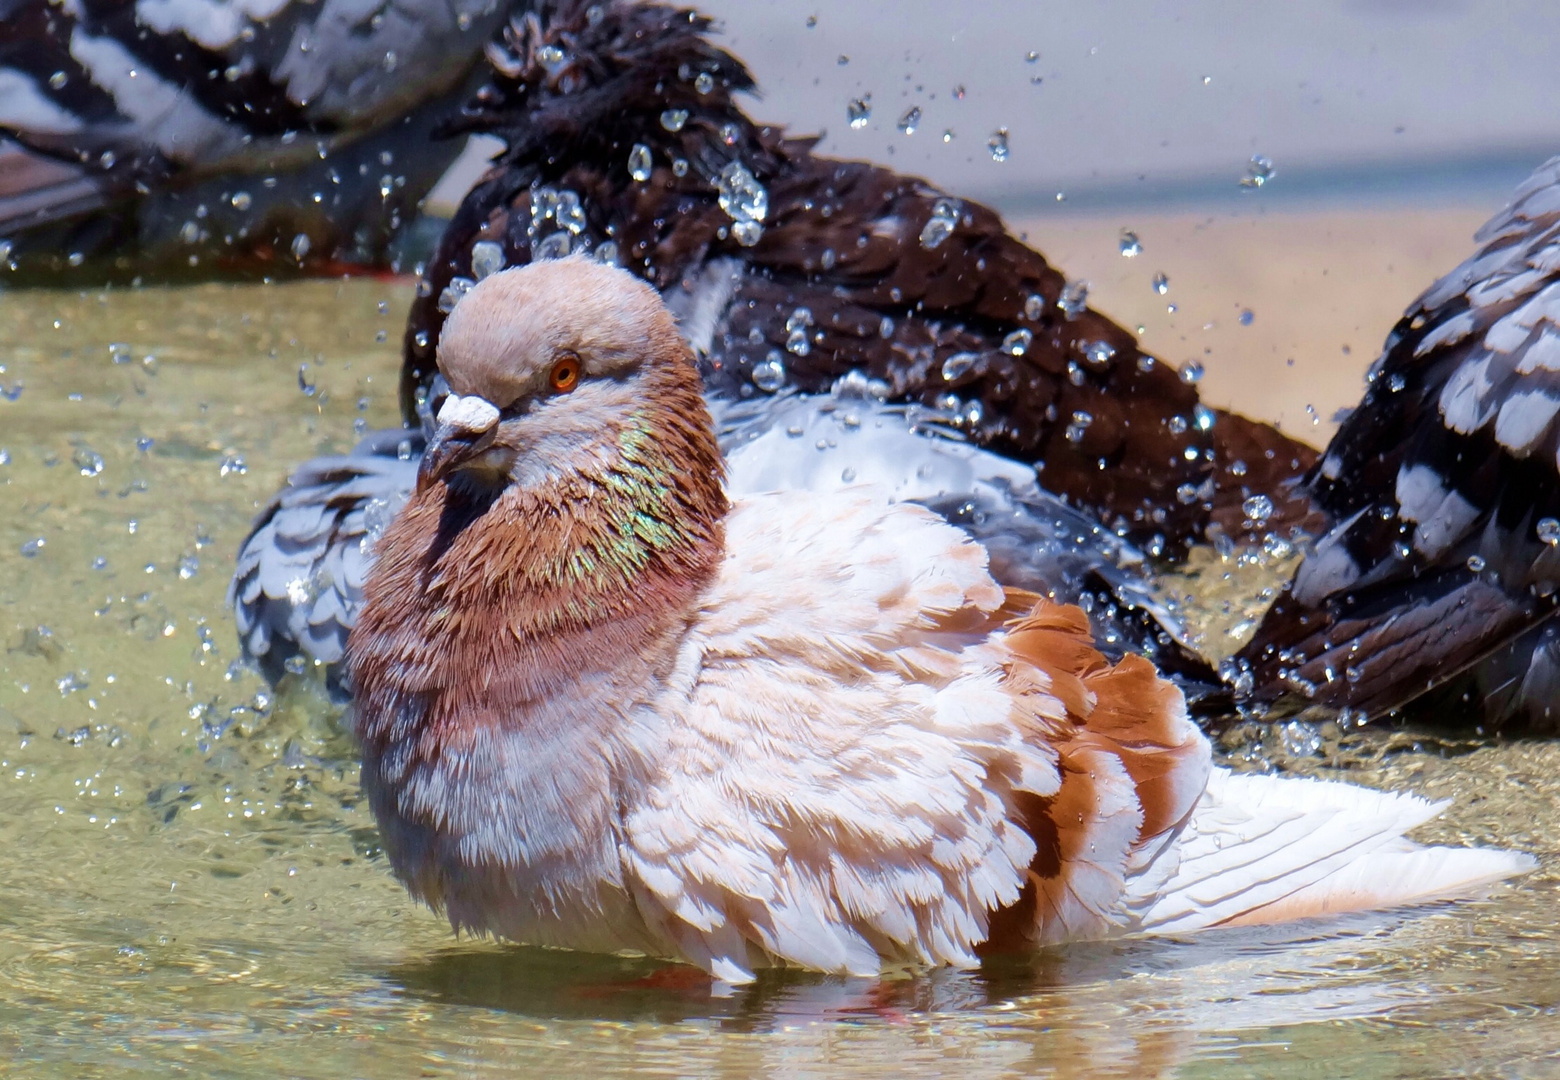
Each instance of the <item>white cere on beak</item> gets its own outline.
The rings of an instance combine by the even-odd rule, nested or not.
[[[500,410],[485,399],[475,395],[463,397],[451,394],[441,406],[437,418],[439,423],[472,432],[486,432],[499,422]]]

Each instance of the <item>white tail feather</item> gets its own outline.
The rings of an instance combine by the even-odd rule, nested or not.
[[[1418,797],[1317,780],[1234,774],[1214,768],[1204,796],[1178,840],[1162,857],[1177,861],[1170,874],[1144,874],[1142,894],[1129,883],[1128,903],[1135,915],[1133,930],[1170,934],[1222,925],[1257,925],[1469,894],[1488,884],[1534,868],[1531,856],[1498,850],[1421,847],[1403,839],[1404,832],[1436,816],[1446,805]]]

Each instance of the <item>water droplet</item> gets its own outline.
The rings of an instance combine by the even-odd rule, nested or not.
[[[1193,409],[1193,424],[1199,432],[1207,432],[1215,426],[1217,415],[1213,410],[1200,403]]]
[[[787,351],[795,355],[804,356],[810,352],[810,346],[806,330],[799,327],[790,331],[786,344]]]
[[[939,198],[934,203],[931,215],[918,236],[922,247],[929,250],[934,249],[947,240],[952,234],[959,220],[962,210],[961,204],[957,200],[948,198]]]
[[[1116,348],[1101,339],[1086,343],[1083,347],[1084,358],[1089,362],[1097,366],[1102,366],[1110,362],[1116,354]]]
[[[586,227],[587,221],[583,206],[577,192],[565,189],[557,192],[551,215],[556,224],[572,235],[579,235]]]
[[[1023,312],[1025,318],[1034,321],[1039,320],[1044,312],[1044,298],[1037,294],[1030,294],[1025,299]]]
[[[191,554],[185,554],[180,557],[177,563],[177,572],[180,579],[187,580],[192,578],[198,573],[200,566],[198,557]]]
[[[68,83],[68,75],[62,70],[57,70],[50,75],[48,82],[49,86],[53,89],[57,90],[62,88]]]
[[[1120,234],[1119,241],[1119,250],[1122,257],[1133,258],[1140,254],[1143,249],[1140,239],[1134,231],[1123,229]]]
[[[1406,378],[1402,372],[1394,372],[1388,377],[1387,384],[1389,391],[1394,393],[1401,392],[1406,386]]]
[[[810,29],[817,27],[818,20],[816,15],[811,15],[806,18],[805,23],[806,27]]]
[[[1057,307],[1064,312],[1065,317],[1069,320],[1075,319],[1087,309],[1089,283],[1085,280],[1069,281],[1062,291],[1057,302]]]
[[[252,204],[252,197],[247,191],[239,191],[233,194],[230,201],[233,207],[241,212],[249,210]]]
[[[226,477],[230,475],[247,475],[247,463],[242,455],[235,453],[230,453],[225,455],[220,464],[219,472],[222,477]]]
[[[1041,55],[1036,51],[1031,50],[1025,56],[1026,63],[1033,64],[1037,62]]]
[[[895,327],[894,320],[888,316],[881,316],[879,327],[879,334],[881,338],[886,339],[893,337]]]
[[[1539,519],[1536,526],[1536,531],[1540,540],[1552,547],[1560,545],[1560,520],[1550,517]]]
[[[291,253],[295,259],[302,261],[308,253],[311,246],[311,242],[309,236],[304,233],[299,233],[293,239],[291,246]]]
[[[1168,278],[1166,274],[1161,271],[1156,273],[1151,280],[1151,286],[1156,294],[1163,295],[1167,293],[1168,289]]]
[[[1273,161],[1269,158],[1260,154],[1253,154],[1248,163],[1246,173],[1239,182],[1243,188],[1254,190],[1262,187],[1273,178],[1276,173]]]
[[[793,332],[800,328],[812,327],[814,323],[813,315],[808,307],[797,307],[788,317],[785,325],[788,332]]]
[[[451,279],[450,283],[441,291],[437,304],[438,310],[447,314],[452,311],[458,302],[476,282],[469,278],[458,276]]]
[[[960,378],[968,372],[979,359],[979,354],[965,351],[952,354],[944,362],[941,369],[943,379],[948,382],[952,382]]]
[[[567,232],[561,231],[550,234],[542,239],[533,249],[533,259],[539,261],[562,258],[568,255],[572,248],[571,235]]]
[[[194,220],[188,220],[181,226],[179,234],[182,242],[186,244],[193,244],[198,241],[200,233],[199,227]]]
[[[841,474],[841,481],[848,484],[854,482],[857,476],[857,470],[851,467],[846,467]]]
[[[617,242],[609,240],[598,246],[595,253],[597,261],[604,264],[615,266],[619,265]]]
[[[785,385],[787,374],[783,360],[778,350],[772,350],[767,359],[754,365],[751,375],[752,382],[761,390],[771,393],[778,391]]]
[[[72,461],[82,476],[90,477],[101,474],[105,465],[103,457],[88,447],[83,446],[76,449],[72,456]]]
[[[1249,309],[1242,309],[1238,317],[1239,324],[1242,326],[1251,326],[1254,319],[1254,313]]]
[[[1246,518],[1258,524],[1265,522],[1271,517],[1274,511],[1274,505],[1271,498],[1266,495],[1259,494],[1246,498],[1242,504],[1243,513]]]
[[[1177,487],[1176,492],[1177,501],[1183,505],[1189,505],[1197,500],[1197,489],[1196,485],[1189,483],[1183,483]]]
[[[1185,433],[1189,426],[1185,417],[1178,415],[1174,415],[1167,420],[1167,428],[1172,435],[1179,435]]]
[[[897,125],[898,129],[905,135],[912,135],[917,129],[922,115],[922,111],[919,106],[912,106],[900,116]]]
[[[503,269],[506,262],[505,254],[502,246],[495,241],[485,240],[473,243],[471,251],[471,269],[473,278],[479,281]]]
[[[651,152],[648,146],[642,143],[636,143],[629,154],[628,163],[628,170],[632,179],[637,182],[643,182],[649,179],[652,173],[652,163]]]
[[[1088,428],[1092,424],[1094,417],[1088,411],[1079,410],[1072,412],[1071,421],[1064,432],[1068,442],[1076,444],[1082,441]]]
[[[1008,129],[1001,127],[988,138],[987,145],[992,159],[997,163],[1005,162],[1009,156],[1009,136]]]
[[[1014,356],[1020,356],[1026,353],[1033,339],[1033,334],[1029,329],[1021,328],[1010,332],[1004,339],[1002,345],[1003,350]]]
[[[847,105],[847,117],[850,127],[854,129],[864,128],[869,122],[871,115],[870,94],[862,98],[852,98]]]
[[[758,242],[762,235],[763,229],[762,225],[755,221],[738,221],[731,226],[731,235],[737,240],[738,244],[744,247],[752,247]]]
[[[660,121],[662,128],[671,133],[676,133],[681,131],[686,123],[689,115],[688,110],[672,108],[661,112]]]
[[[767,217],[768,193],[741,161],[735,160],[728,163],[722,170],[716,182],[719,205],[735,223],[761,222]],[[749,246],[739,235],[739,243]]]
[[[27,558],[32,558],[37,556],[46,545],[46,538],[39,536],[24,542],[20,547],[20,554]]]
[[[1200,381],[1205,373],[1205,369],[1201,362],[1194,360],[1190,360],[1183,363],[1179,370],[1182,381],[1194,385]]]
[[[702,72],[694,79],[694,85],[697,92],[702,95],[710,93],[714,88],[714,78],[709,72]]]
[[[1474,573],[1481,573],[1486,567],[1486,560],[1481,556],[1477,554],[1473,554],[1468,557],[1466,561],[1467,568]]]

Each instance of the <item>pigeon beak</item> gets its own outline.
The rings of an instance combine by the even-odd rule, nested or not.
[[[421,460],[416,485],[419,494],[486,451],[491,446],[500,415],[499,409],[481,397],[450,395],[443,404],[437,418],[438,424]]]

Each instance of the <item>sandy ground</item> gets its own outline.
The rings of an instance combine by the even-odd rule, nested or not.
[[[1158,214],[1126,211],[1104,215],[1014,218],[1011,224],[1070,277],[1089,280],[1091,303],[1129,327],[1138,327],[1148,351],[1174,363],[1199,359],[1207,369],[1202,385],[1206,400],[1281,424],[1289,433],[1320,446],[1332,434],[1334,412],[1358,402],[1365,372],[1400,313],[1423,289],[1472,251],[1472,232],[1498,208],[1492,205],[1410,209],[1349,209],[1242,215],[1195,213]],[[1130,259],[1120,254],[1120,234],[1125,227],[1138,234],[1143,251]],[[1168,290],[1160,296],[1151,283],[1161,271],[1168,277]],[[1240,324],[1241,311],[1253,312],[1249,325]]]

